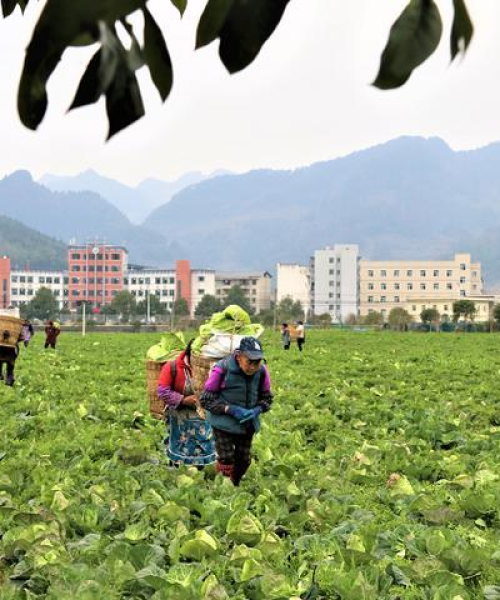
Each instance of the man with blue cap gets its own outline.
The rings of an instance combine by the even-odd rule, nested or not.
[[[220,361],[214,366],[206,383],[200,402],[207,412],[207,418],[213,430],[217,455],[216,470],[223,475],[229,477],[234,485],[238,485],[251,464],[251,446],[253,437],[260,429],[260,414],[269,410],[272,402],[271,384],[268,368],[262,363],[264,356],[261,342],[253,337],[243,337],[239,347],[231,356]]]

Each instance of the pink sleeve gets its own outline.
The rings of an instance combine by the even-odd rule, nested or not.
[[[271,387],[271,383],[269,371],[266,365],[263,365],[264,371],[264,376],[261,381],[260,393],[266,393],[270,392]]]
[[[222,386],[221,386],[224,376],[224,372],[222,368],[217,365],[215,365],[212,369],[208,378],[205,384],[204,390],[210,392],[215,393],[220,391]]]

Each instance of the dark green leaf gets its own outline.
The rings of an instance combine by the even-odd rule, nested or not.
[[[471,41],[473,33],[473,26],[464,0],[453,0],[454,4],[454,18],[451,33],[450,43],[451,47],[451,53],[452,61],[458,53],[465,53]]]
[[[196,48],[202,47],[211,43],[218,37],[230,10],[234,4],[234,0],[209,0],[201,17],[198,26],[196,40]]]
[[[93,57],[88,65],[86,70],[81,80],[74,99],[69,109],[70,110],[79,107],[97,102],[103,92],[100,83],[100,71],[102,56],[101,50],[99,50]]]
[[[161,31],[150,12],[145,8],[143,11],[145,20],[144,39],[144,58],[149,68],[152,79],[160,94],[163,101],[165,101],[171,91],[173,80],[173,74],[171,61],[167,47]]]
[[[182,17],[186,9],[187,5],[187,0],[171,0],[172,4],[178,9]]]
[[[391,29],[388,42],[382,54],[379,72],[373,85],[381,89],[390,89],[399,87],[407,81],[414,69],[427,59],[435,50],[439,42],[442,31],[442,23],[439,11],[433,0],[411,0],[394,24]]]
[[[18,93],[18,109],[21,120],[29,128],[36,129],[43,118],[47,105],[46,83],[48,79],[56,67],[65,49],[72,44],[85,40],[94,35],[99,22],[112,23],[145,5],[146,0],[100,0],[100,2],[88,2],[88,0],[48,0],[36,25],[27,51]]]
[[[220,45],[219,52],[222,62],[231,74],[247,67],[255,58],[280,21],[285,10],[289,0],[251,0],[235,0],[233,6],[226,19],[220,33]]]
[[[106,107],[109,123],[108,140],[119,131],[125,128],[140,118],[144,115],[144,108],[138,83],[134,72],[130,70],[125,55],[117,68],[115,78],[109,87],[106,92]]]
[[[1,0],[1,5],[3,16],[6,17],[10,15],[14,11],[17,6],[19,6],[23,14],[30,0]]]

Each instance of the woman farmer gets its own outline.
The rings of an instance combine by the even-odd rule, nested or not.
[[[23,333],[24,347],[26,348],[28,347],[31,337],[33,337],[34,333],[34,329],[29,319],[25,319],[23,324],[22,335]]]
[[[60,328],[55,325],[54,321],[50,320],[46,324],[45,331],[46,337],[44,347],[46,350],[49,346],[53,349],[57,348],[56,347],[57,338],[60,333]]]
[[[215,451],[212,430],[208,422],[198,414],[193,384],[191,379],[192,375],[190,363],[192,339],[184,351],[180,353],[174,361],[167,362],[163,367],[160,374],[157,391],[159,398],[165,402],[165,418],[169,432],[166,453],[172,464],[177,465],[183,464],[188,465],[202,466],[215,462]]]
[[[267,367],[262,364],[263,352],[260,341],[252,337],[245,337],[241,341],[238,349],[230,357],[216,363],[206,383],[201,399],[202,406],[207,410],[207,417],[213,429],[217,454],[216,470],[231,479],[234,484],[238,485],[251,464],[251,447],[254,434],[260,430],[260,414],[269,410],[272,402],[270,378]]]
[[[5,384],[9,386],[13,386],[15,381],[14,376],[15,362],[19,353],[19,343],[22,339],[22,333],[21,333],[14,347],[1,344],[3,340],[0,339],[0,380],[4,380],[3,369],[4,362],[6,365],[6,369]]]

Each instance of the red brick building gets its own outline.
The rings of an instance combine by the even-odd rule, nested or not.
[[[110,304],[114,296],[124,289],[124,280],[128,266],[128,254],[126,249],[120,246],[109,245],[95,242],[82,245],[69,246],[68,253],[68,298],[70,306],[74,308],[79,305],[85,300],[91,302],[94,307],[100,307]]]
[[[0,257],[0,308],[8,308],[10,305],[10,279],[11,271],[10,258],[6,256]]]

